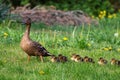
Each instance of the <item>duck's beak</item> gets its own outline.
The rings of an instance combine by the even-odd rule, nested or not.
[[[21,22],[22,26],[23,25],[27,24],[25,22]]]

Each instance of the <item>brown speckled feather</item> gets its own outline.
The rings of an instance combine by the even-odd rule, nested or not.
[[[37,42],[32,42],[34,50],[35,49],[36,49],[36,53],[39,55],[46,56],[50,56],[50,54],[42,45]]]

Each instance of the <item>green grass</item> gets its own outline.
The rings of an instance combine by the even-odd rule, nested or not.
[[[104,20],[100,21],[100,24],[96,26],[93,25],[89,26],[86,25],[77,27],[67,26],[58,26],[46,27],[45,25],[41,24],[33,24],[31,30],[31,35],[30,35],[32,39],[39,42],[52,54],[58,55],[60,53],[66,56],[67,56],[69,61],[66,63],[54,63],[50,62],[49,57],[45,58],[44,59],[44,63],[41,63],[39,59],[35,57],[31,57],[31,59],[29,63],[27,63],[27,54],[24,53],[21,49],[19,45],[20,41],[21,38],[25,29],[25,26],[20,24],[7,22],[0,24],[0,80],[119,80],[120,68],[120,66],[110,65],[110,59],[113,58],[120,59],[120,52],[116,50],[120,48],[120,37],[115,37],[114,34],[115,33],[120,31],[120,23],[117,22],[120,21],[116,19],[114,20]],[[72,53],[76,53],[81,55],[83,57],[87,55],[88,56],[93,58],[95,62],[95,64],[83,63],[76,63],[70,60],[70,56]],[[108,60],[108,64],[103,66],[98,65],[97,62],[99,58],[99,57],[103,57]],[[112,51],[101,50],[106,47],[112,47]],[[68,38],[67,42],[63,40],[64,36]],[[8,34],[9,35],[5,37],[4,33]],[[90,46],[87,45],[90,44]]]

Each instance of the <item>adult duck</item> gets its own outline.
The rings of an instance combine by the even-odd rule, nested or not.
[[[43,62],[43,57],[47,56],[51,56],[51,55],[40,43],[36,42],[31,39],[30,38],[29,34],[30,36],[31,21],[31,18],[28,18],[25,22],[26,27],[26,31],[25,31],[23,36],[21,40],[20,46],[24,52],[28,54],[28,61],[30,61],[30,57],[33,56],[39,56],[41,61]]]

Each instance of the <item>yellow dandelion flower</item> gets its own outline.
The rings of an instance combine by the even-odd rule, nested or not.
[[[66,37],[64,37],[63,40],[66,41],[69,39]]]
[[[87,44],[89,48],[91,45],[90,43]]]
[[[104,17],[107,15],[105,14],[101,15]]]
[[[109,50],[112,50],[112,47],[109,47]]]
[[[8,32],[7,34],[5,31],[4,36],[8,36]]]
[[[44,71],[40,70],[39,73],[40,75],[44,75],[46,73]]]
[[[120,48],[118,48],[117,51],[120,52]]]
[[[100,11],[100,14],[103,14],[103,11]]]
[[[5,63],[8,61],[6,60],[2,61]]]
[[[6,33],[3,34],[5,39],[6,37],[7,39],[8,33],[4,32]]]
[[[103,14],[106,15],[106,10],[105,11],[104,9]]]
[[[116,18],[116,14],[114,12],[113,17]]]
[[[108,48],[104,48],[105,51],[108,51],[110,49]]]
[[[4,38],[7,38],[7,36],[4,36]]]
[[[108,17],[109,18],[113,18],[113,16],[109,14]]]
[[[99,14],[99,18],[102,18],[102,16],[103,15]]]
[[[96,17],[92,15],[91,17],[94,19]]]
[[[117,10],[120,12],[120,9]]]

